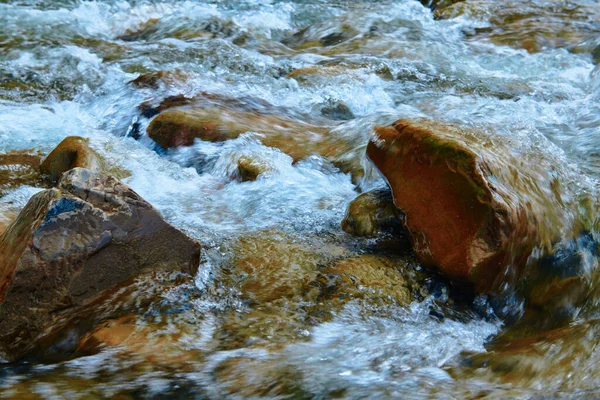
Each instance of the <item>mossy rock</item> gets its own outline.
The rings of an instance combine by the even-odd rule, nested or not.
[[[236,172],[234,178],[242,182],[255,181],[261,175],[272,171],[272,167],[268,162],[257,157],[243,156],[238,159]]]
[[[377,189],[361,194],[349,204],[345,217],[341,225],[344,231],[354,236],[363,237],[375,237],[385,232],[401,232],[401,214],[394,204],[391,191],[387,188],[383,189]]]
[[[320,272],[317,282],[321,293],[319,300],[332,310],[352,300],[360,300],[371,306],[408,306],[412,301],[420,299],[426,293],[422,282],[425,278],[423,274],[417,271],[415,261],[409,258],[403,258],[380,255],[365,254],[341,260],[334,262]]]

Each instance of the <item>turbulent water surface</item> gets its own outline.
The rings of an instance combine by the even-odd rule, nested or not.
[[[494,316],[484,298],[463,299],[443,280],[424,270],[407,254],[398,254],[386,239],[356,239],[344,233],[339,226],[348,204],[360,191],[385,184],[362,158],[373,127],[405,117],[420,116],[481,128],[514,138],[515,152],[533,146],[564,169],[565,179],[593,191],[600,171],[600,82],[595,69],[600,41],[600,8],[594,1],[466,1],[435,10],[416,1],[259,0],[169,1],[140,0],[80,1],[0,0],[0,152],[31,148],[47,152],[68,135],[82,135],[115,168],[126,172],[123,180],[160,211],[168,221],[203,243],[202,264],[194,281],[164,292],[136,316],[133,342],[56,362],[0,365],[0,398],[61,398],[175,398],[426,398],[532,398],[537,396],[596,398],[600,372],[595,299],[571,324],[541,338],[511,342],[504,347],[490,344],[508,322]],[[226,110],[233,98],[253,113],[266,113],[325,127],[347,144],[345,159],[363,163],[367,173],[359,183],[317,154],[296,161],[276,148],[264,146],[257,131],[220,143],[196,142],[193,146],[163,151],[144,132],[150,120],[139,113],[138,105],[146,101],[155,106],[170,95],[210,97],[211,107]],[[333,260],[377,252],[400,258],[414,274],[427,274],[410,304],[353,300],[330,309],[304,289],[282,298],[260,292],[255,285],[278,285],[278,280],[312,281]],[[230,178],[241,156],[259,157],[270,165],[267,173],[250,183]],[[23,186],[0,197],[0,213],[18,211],[39,188]],[[165,70],[157,81],[142,88],[129,82],[142,74]],[[270,267],[255,276],[238,266],[255,257]],[[285,265],[285,273],[269,272]],[[248,279],[259,282],[249,288]]]

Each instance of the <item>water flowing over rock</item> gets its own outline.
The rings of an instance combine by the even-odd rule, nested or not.
[[[198,266],[200,245],[164,221],[157,211],[132,190],[112,177],[101,175],[82,168],[74,168],[63,175],[57,188],[47,190],[34,195],[13,223],[0,238],[0,301],[0,350],[6,360],[19,359],[33,349],[49,328],[67,324],[63,310],[73,317],[78,309],[83,309],[106,291],[115,288],[143,272],[155,271],[194,274]]]
[[[0,154],[0,197],[4,195],[7,191],[22,185],[41,185],[40,169],[41,155],[33,151],[13,151],[4,154]]]
[[[359,160],[347,160],[344,156],[351,148],[349,143],[341,138],[334,136],[329,128],[310,124],[272,114],[259,114],[254,112],[209,108],[182,108],[168,110],[155,117],[147,128],[148,135],[160,146],[165,149],[192,145],[196,139],[213,142],[219,142],[236,138],[241,134],[247,132],[254,132],[259,134],[260,139],[264,145],[277,148],[289,155],[296,161],[314,154],[318,154],[328,159],[337,167],[344,172],[352,173],[353,177],[357,178],[363,175],[363,170]]]
[[[497,45],[505,45],[524,49],[531,53],[536,53],[546,49],[563,48],[570,50],[581,51],[580,44],[600,34],[600,26],[597,22],[600,15],[600,8],[597,3],[584,1],[574,1],[566,2],[555,0],[540,2],[504,1],[500,2],[491,0],[477,0],[475,1],[460,1],[453,4],[444,4],[435,10],[435,17],[442,19],[455,18],[460,16],[486,22],[487,26],[479,28],[469,34],[483,38],[487,38]],[[589,52],[593,49],[584,49]]]
[[[451,278],[472,282],[479,291],[497,290],[502,282],[508,282],[514,287],[516,277],[529,277],[531,282],[518,282],[529,291],[540,281],[540,276],[581,275],[589,272],[590,265],[578,264],[573,267],[577,272],[551,271],[541,262],[532,266],[539,257],[551,254],[553,246],[562,239],[573,240],[588,228],[593,219],[592,210],[585,207],[587,199],[570,190],[568,176],[551,157],[541,153],[534,147],[517,146],[505,137],[425,119],[404,119],[389,126],[376,128],[377,137],[368,146],[367,154],[388,181],[393,193],[395,205],[403,211],[405,223],[412,237],[413,248],[423,263],[437,266]]]

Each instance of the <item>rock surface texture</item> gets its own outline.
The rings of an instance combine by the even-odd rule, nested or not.
[[[424,119],[404,119],[389,126],[376,128],[377,138],[370,142],[366,153],[387,180],[392,190],[396,206],[403,211],[406,225],[410,233],[414,250],[423,263],[437,266],[451,278],[472,282],[480,292],[497,288],[500,282],[520,276],[532,259],[551,252],[552,246],[562,237],[572,238],[585,228],[584,202],[571,192],[566,177],[554,160],[537,152],[534,146],[520,145],[501,136]],[[577,200],[580,208],[573,206]]]
[[[73,168],[79,167],[89,169],[93,171],[99,171],[101,162],[99,157],[89,146],[87,140],[78,136],[69,136],[62,141],[58,145],[52,152],[47,155],[41,163],[40,168],[41,173],[49,178],[54,183],[58,182],[63,173]]]
[[[128,187],[112,177],[101,175],[82,168],[75,168],[64,174],[56,188],[43,191],[33,196],[16,219],[0,237],[0,352],[6,360],[15,360],[32,351],[51,325],[67,325],[68,321],[63,311],[71,315],[94,301],[106,291],[118,287],[143,272],[180,272],[193,274],[198,267],[200,245],[167,223],[153,207]]]
[[[392,195],[390,191],[386,189],[376,189],[368,192],[363,193],[351,202],[342,223],[342,229],[346,232],[354,236],[365,237],[374,237],[383,232],[394,230],[401,230],[401,225],[400,220],[401,216],[394,204]]]

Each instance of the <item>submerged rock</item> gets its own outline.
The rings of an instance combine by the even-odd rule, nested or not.
[[[404,119],[389,126],[376,128],[377,138],[369,143],[367,154],[388,181],[393,193],[395,205],[404,213],[404,221],[410,233],[414,250],[424,264],[437,266],[451,278],[472,282],[477,290],[485,292],[499,288],[500,284],[508,281],[514,288],[519,278],[532,278],[518,283],[519,289],[530,293],[539,281],[539,274],[545,274],[541,263],[535,263],[538,258],[551,254],[555,243],[562,239],[572,240],[594,220],[586,197],[571,190],[569,176],[551,155],[525,143],[516,143],[505,137],[425,119]]]
[[[0,198],[8,191],[16,188],[22,185],[38,186],[42,184],[40,169],[41,155],[35,151],[13,151],[6,153],[0,155]]]
[[[143,272],[164,272],[175,271],[193,275],[198,266],[200,245],[164,221],[157,211],[132,190],[112,177],[101,175],[82,168],[74,168],[63,175],[57,188],[46,190],[33,196],[16,219],[0,237],[0,352],[6,360],[14,360],[24,356],[35,348],[39,340],[51,330],[55,331],[77,316],[77,312],[95,301],[109,290],[113,290]]]
[[[565,326],[547,331],[537,332],[523,338],[507,340],[501,336],[488,344],[485,352],[463,355],[462,370],[454,368],[450,371],[454,378],[467,378],[473,376],[501,384],[508,384],[518,387],[539,389],[564,391],[572,396],[573,390],[591,389],[596,394],[597,383],[589,379],[600,360],[599,344],[600,322],[597,318],[587,321]]]
[[[574,51],[580,43],[599,33],[600,29],[596,22],[600,16],[600,8],[596,2],[565,2],[558,0],[552,0],[541,2],[506,1],[500,2],[492,0],[475,0],[473,1],[461,1],[436,9],[435,14],[436,18],[442,19],[455,18],[460,16],[487,22],[488,27],[478,29],[469,34],[475,35],[478,39],[487,38],[496,45],[507,45],[512,47],[524,49],[531,53],[535,53],[549,49],[564,48]]]
[[[392,230],[400,231],[401,227],[400,213],[394,204],[392,193],[387,189],[376,189],[362,194],[352,201],[349,206],[342,224],[342,229],[346,232],[352,235],[362,237],[374,237],[384,232]]]
[[[319,300],[330,299],[333,303],[328,305],[331,309],[333,305],[342,305],[352,300],[361,299],[366,300],[369,305],[376,306],[396,305],[407,306],[415,299],[414,294],[424,291],[423,285],[417,282],[423,278],[416,273],[410,259],[401,259],[378,255],[371,255],[367,254],[340,260],[325,268],[318,277],[323,297]]]
[[[171,367],[185,368],[183,364],[200,358],[198,352],[188,348],[178,341],[187,331],[170,331],[164,324],[152,323],[141,318],[133,313],[117,318],[102,322],[80,340],[77,346],[77,353],[82,354],[95,354],[108,347],[116,348],[124,356],[140,356],[144,361],[154,364],[161,364]]]
[[[275,232],[263,232],[262,234],[239,238],[234,247],[235,256],[233,260],[236,278],[240,284],[240,289],[243,297],[251,301],[261,303],[273,301],[282,298],[290,299],[301,295],[307,283],[315,278],[319,262],[324,259],[323,255],[316,254],[307,244],[298,243],[287,235]]]
[[[52,152],[47,155],[41,163],[40,168],[41,173],[49,178],[54,183],[58,182],[64,172],[77,167],[85,168],[94,171],[99,171],[101,162],[97,153],[90,148],[86,139],[78,136],[69,136],[62,141],[58,145]]]

